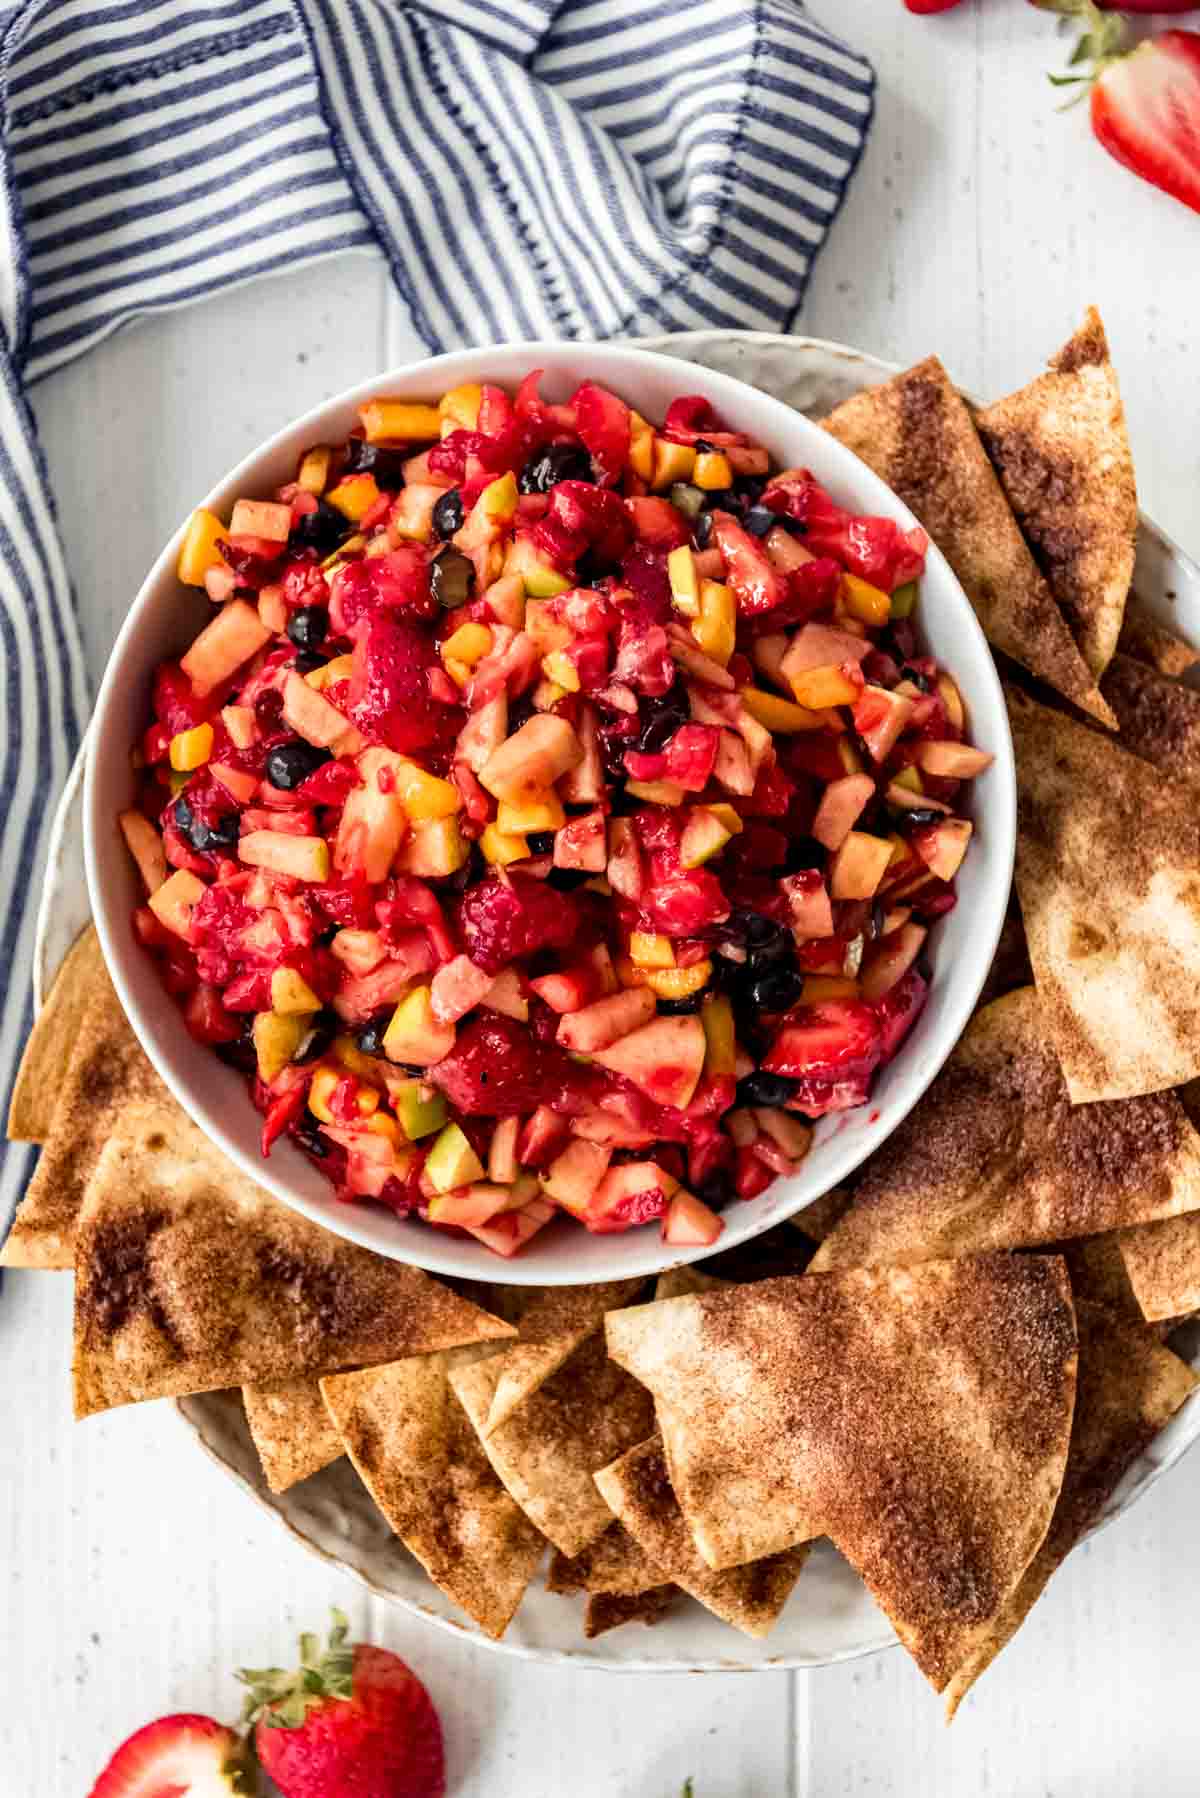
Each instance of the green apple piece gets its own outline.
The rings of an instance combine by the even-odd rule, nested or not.
[[[322,837],[300,836],[265,829],[251,832],[241,837],[238,847],[239,860],[245,865],[262,868],[307,882],[324,883],[329,879],[330,859],[328,845]]]
[[[423,1172],[439,1194],[485,1179],[485,1169],[459,1125],[452,1122],[445,1125],[428,1152]],[[507,1202],[508,1192],[505,1188],[505,1198]]]
[[[731,838],[732,834],[714,813],[704,808],[696,808],[690,814],[681,836],[680,853],[682,865],[686,868],[695,868],[719,854]]]
[[[398,1004],[383,1039],[384,1054],[393,1062],[430,1066],[443,1059],[454,1046],[457,1034],[453,1025],[440,1023],[433,1014],[430,988],[428,984],[415,986]]]
[[[692,1015],[662,1016],[625,1036],[593,1057],[597,1063],[629,1079],[657,1103],[685,1108],[692,1098],[703,1068],[707,1046],[704,1028],[698,1016]]]
[[[447,1116],[445,1097],[441,1093],[430,1089],[426,1083],[415,1080],[392,1088],[394,1108],[402,1129],[409,1141],[416,1141],[439,1130],[445,1125]]]
[[[584,753],[575,731],[567,720],[554,714],[537,714],[526,722],[493,753],[479,776],[482,785],[498,799],[517,800],[530,789],[544,790],[581,761]]]
[[[547,1194],[575,1216],[583,1218],[592,1197],[606,1175],[612,1154],[611,1148],[577,1138],[552,1163],[542,1178],[542,1185]]]
[[[506,557],[503,571],[505,576],[519,576],[523,580],[526,597],[538,599],[547,599],[569,590],[573,583],[541,557],[531,536],[522,532],[515,537]]]
[[[273,970],[270,986],[272,1011],[276,1013],[297,1014],[313,1013],[321,1009],[321,1001],[297,970],[289,967],[283,967]]]
[[[302,1014],[284,1014],[273,1011],[256,1014],[252,1029],[259,1076],[267,1085],[291,1062],[310,1026],[310,1018]]]

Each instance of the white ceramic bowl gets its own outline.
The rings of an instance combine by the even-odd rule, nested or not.
[[[705,1249],[680,1254],[652,1228],[594,1237],[567,1218],[547,1226],[514,1260],[503,1260],[476,1243],[368,1206],[339,1204],[321,1174],[286,1141],[264,1161],[257,1147],[261,1122],[238,1075],[194,1042],[131,929],[130,916],[143,895],[115,821],[134,793],[129,751],[146,724],[151,673],[158,660],[182,653],[212,609],[201,591],[181,587],[174,575],[183,526],[162,550],[132,606],[109,659],[92,722],[84,801],[87,872],[93,912],[108,965],[133,1027],[160,1076],[199,1126],[247,1175],[305,1215],[372,1250],[442,1273],[512,1283],[564,1284],[645,1275],[704,1256]],[[996,758],[973,788],[974,839],[958,879],[959,905],[931,931],[932,986],[925,1011],[898,1056],[880,1075],[869,1105],[821,1121],[810,1155],[795,1176],[777,1181],[760,1199],[728,1207],[719,1248],[730,1247],[793,1215],[841,1181],[882,1142],[916,1102],[953,1048],[974,1006],[998,939],[1010,886],[1015,837],[1015,780],[1010,736],[995,667],[972,609],[940,552],[929,549],[919,619],[924,645],[953,672],[967,705],[971,740]],[[382,374],[288,425],[242,463],[200,503],[224,514],[238,496],[263,494],[293,476],[299,453],[312,442],[343,440],[357,421],[357,405],[377,392],[426,401],[465,381],[492,380],[512,388],[531,368],[545,368],[544,394],[561,400],[584,378],[597,378],[655,421],[679,393],[702,391],[730,424],[767,446],[778,466],[808,466],[839,502],[861,512],[890,515],[910,527],[914,518],[873,473],[831,437],[780,402],[725,375],[683,367],[677,359],[618,345],[517,344],[455,353]]]

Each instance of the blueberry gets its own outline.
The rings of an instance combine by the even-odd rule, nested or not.
[[[756,969],[747,991],[748,1002],[763,1012],[778,1013],[788,1010],[800,998],[805,978],[795,966],[780,962],[761,970]]]
[[[703,511],[696,520],[693,531],[694,540],[697,546],[703,550],[708,546],[711,536],[713,522],[711,512]]]
[[[571,891],[584,884],[592,877],[586,870],[552,867],[547,877],[547,884],[559,891]]]
[[[882,901],[877,897],[872,900],[868,934],[872,940],[877,939],[883,935],[883,924],[885,916],[885,909]]]
[[[747,908],[735,908],[724,928],[727,938],[745,947],[754,959],[767,959],[781,954],[791,947],[791,934],[784,925],[766,915]]]
[[[789,840],[788,846],[783,865],[783,872],[788,875],[807,870],[824,868],[827,852],[812,836],[803,835]]]
[[[267,688],[256,696],[253,707],[256,720],[261,729],[268,732],[276,728],[282,716],[283,702],[282,694],[276,688]]]
[[[939,822],[946,815],[931,808],[924,807],[906,808],[900,807],[893,810],[890,814],[901,828],[918,828]]]
[[[683,997],[670,999],[659,999],[657,1007],[659,1014],[671,1016],[680,1015],[690,1015],[700,1011],[705,996],[704,989]]]
[[[239,818],[237,813],[224,814],[211,825],[198,818],[186,798],[182,794],[175,804],[173,811],[175,825],[193,849],[200,853],[219,848],[235,847],[239,838]]]
[[[291,543],[304,547],[314,549],[321,555],[328,554],[338,546],[349,533],[351,527],[345,516],[323,499],[318,499],[315,511],[305,514],[293,525],[290,537]]]
[[[322,1132],[314,1126],[300,1125],[293,1129],[292,1138],[304,1151],[318,1159],[325,1159],[329,1152],[329,1145]]]
[[[365,1055],[380,1055],[384,1054],[383,1039],[393,1014],[393,1008],[376,1013],[370,1020],[356,1031],[354,1039],[357,1046]]]
[[[901,679],[909,681],[923,693],[928,694],[932,689],[932,684],[926,675],[921,671],[906,663],[900,670]]]
[[[214,1044],[217,1057],[228,1065],[245,1074],[253,1074],[257,1072],[257,1056],[253,1041],[251,1020],[248,1016],[243,1026],[241,1035],[232,1041]]]
[[[302,674],[306,674],[326,664],[327,658],[316,651],[302,650],[297,652],[294,661],[295,669]]]
[[[744,527],[755,537],[764,538],[778,522],[777,515],[767,507],[755,504],[747,511],[743,520]]]
[[[706,440],[700,438],[695,440],[694,447],[695,455],[708,454],[713,453],[713,445]]]
[[[531,855],[540,856],[552,853],[554,846],[554,832],[549,830],[529,832],[526,839]]]
[[[320,748],[300,740],[272,748],[266,759],[266,775],[269,783],[280,789],[290,791],[299,786],[307,776],[333,757],[328,749]]]
[[[636,746],[639,751],[646,754],[658,753],[690,717],[690,707],[686,687],[678,680],[665,695],[643,698],[639,707],[639,723],[641,727]]]
[[[467,603],[475,577],[475,569],[470,559],[457,550],[450,548],[442,551],[430,564],[430,589],[435,602],[447,610],[456,608]]]
[[[300,650],[316,650],[323,642],[327,634],[329,622],[328,611],[324,606],[312,605],[299,608],[291,613],[287,626],[287,636]]]
[[[464,518],[464,509],[461,493],[458,489],[452,489],[442,495],[435,505],[432,514],[432,524],[435,535],[443,541],[451,537],[461,528]]]
[[[220,816],[215,822],[204,827],[207,837],[206,847],[211,849],[236,847],[240,833],[240,821],[238,813],[228,813]]]
[[[732,1201],[734,1194],[732,1184],[727,1173],[717,1169],[695,1188],[697,1196],[712,1210],[719,1211]]]
[[[790,1101],[798,1089],[800,1083],[788,1077],[759,1071],[745,1077],[737,1083],[736,1096],[739,1105],[775,1107],[783,1107]]]
[[[554,485],[563,480],[592,482],[594,477],[590,455],[581,445],[557,444],[547,446],[529,459],[521,471],[518,484],[519,492],[523,494],[535,494],[548,493]]]
[[[381,490],[396,491],[405,483],[404,465],[409,452],[391,447],[367,443],[363,438],[351,438],[347,444],[343,473],[371,473]]]

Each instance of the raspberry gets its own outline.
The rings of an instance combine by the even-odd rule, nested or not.
[[[581,924],[578,908],[571,896],[529,877],[513,876],[510,887],[491,877],[465,893],[459,908],[459,922],[471,959],[486,972],[497,973],[515,959],[548,948],[564,948],[571,944]]]

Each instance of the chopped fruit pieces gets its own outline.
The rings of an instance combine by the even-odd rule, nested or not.
[[[533,372],[514,396],[489,381],[452,387],[436,406],[376,395],[347,443],[312,445],[279,489],[238,497],[229,520],[198,510],[182,534],[178,577],[208,594],[208,620],[182,658],[158,666],[135,754],[137,804],[118,820],[146,894],[134,924],[193,1035],[254,1075],[266,1153],[281,1133],[296,1135],[344,1200],[373,1199],[512,1257],[558,1214],[603,1233],[660,1221],[666,1242],[701,1251],[720,1235],[719,1199],[755,1197],[807,1153],[813,1119],[860,1105],[919,1015],[929,984],[917,965],[973,840],[960,788],[991,762],[968,742],[964,696],[916,635],[925,533],[845,512],[800,469],[773,473],[768,450],[722,424],[701,396],[678,398],[660,421],[585,378],[566,404],[543,401]]]
[[[394,1062],[422,1067],[431,1066],[442,1060],[454,1046],[456,1038],[455,1025],[440,1022],[433,1011],[430,986],[418,984],[399,1002],[382,1038],[382,1049],[387,1058]]]
[[[423,1170],[437,1193],[447,1193],[456,1188],[484,1178],[485,1169],[458,1123],[451,1122],[446,1124],[429,1150]]]

